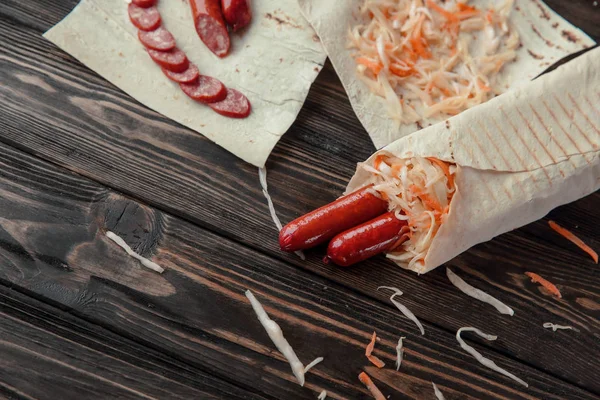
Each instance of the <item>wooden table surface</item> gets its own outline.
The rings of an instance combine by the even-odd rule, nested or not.
[[[600,397],[600,269],[583,252],[550,230],[544,219],[477,246],[448,264],[465,279],[516,309],[514,317],[500,315],[493,308],[463,295],[447,280],[444,267],[420,277],[379,258],[346,270],[321,263],[322,250],[307,252],[307,262],[278,250],[277,235],[259,185],[257,170],[197,134],[149,110],[40,36],[75,7],[77,0],[1,0],[0,5],[0,399],[315,399],[324,388],[331,398],[369,399],[368,393],[356,376],[366,370],[389,399],[434,398],[431,381],[436,382],[448,399],[495,398],[591,399]],[[375,150],[354,114],[339,81],[329,63],[317,80],[297,121],[276,147],[267,164],[270,191],[281,219],[286,222],[339,196],[357,163]],[[309,373],[304,389],[298,386],[286,361],[272,344],[243,295],[250,288],[281,327],[304,364],[321,355],[326,360]],[[572,230],[593,247],[600,250],[598,193],[553,211],[549,217]],[[491,343],[468,334],[468,341],[489,358],[528,382],[528,389],[480,365],[459,347],[454,335],[461,326],[474,326],[500,337]],[[600,8],[591,0],[552,1],[548,5],[600,41]],[[376,288],[381,285],[397,286],[405,292],[402,300],[426,326],[424,337]],[[168,268],[162,276],[143,268],[103,235],[107,229],[116,232],[139,253]],[[559,301],[528,279],[523,272],[534,271],[556,283],[564,296]],[[374,352],[388,364],[383,370],[369,365],[363,353],[373,331],[381,338]],[[399,372],[394,367],[396,341],[405,335],[406,358]],[[575,326],[579,331],[553,331],[541,328],[544,321]]]

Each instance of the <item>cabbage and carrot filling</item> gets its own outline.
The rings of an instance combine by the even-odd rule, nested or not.
[[[365,185],[373,185],[372,190],[389,203],[389,209],[395,211],[396,217],[403,220],[407,220],[408,225],[407,240],[387,253],[387,257],[406,267],[411,268],[422,265],[428,250],[434,238],[440,227],[444,222],[449,211],[452,198],[456,190],[454,181],[455,165],[433,158],[426,158],[416,157],[403,159],[381,153],[375,157],[371,164],[364,163],[360,166],[372,175]]]
[[[497,77],[504,66],[514,60],[520,41],[516,29],[510,25],[509,16],[515,0],[503,0],[491,8],[483,9],[453,0],[365,0],[358,11],[364,22],[350,28],[348,36],[359,78],[366,83],[372,92],[385,99],[390,116],[402,124],[415,123],[427,118],[443,118],[454,115],[488,100],[506,89],[498,84]]]

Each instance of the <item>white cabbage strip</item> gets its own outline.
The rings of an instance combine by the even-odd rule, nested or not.
[[[323,360],[323,358],[319,357],[305,367],[299,359],[293,349],[285,338],[281,329],[277,323],[270,318],[260,303],[250,290],[246,290],[245,295],[249,300],[260,322],[265,329],[268,335],[277,348],[285,357],[288,361],[291,367],[293,373],[301,386],[304,386],[305,380],[305,373],[311,368]]]
[[[128,244],[120,237],[111,231],[107,231],[105,235],[114,242],[118,245],[124,249],[127,254],[136,259],[144,266],[159,273],[164,273],[164,268],[142,256],[134,252]]]
[[[575,328],[571,326],[559,325],[548,322],[546,323],[544,323],[543,326],[545,328],[551,328],[555,333],[558,329],[565,330],[573,330],[578,332],[579,331]]]
[[[463,280],[457,275],[448,268],[446,268],[447,276],[451,283],[464,293],[469,296],[489,304],[496,308],[501,314],[506,314],[512,316],[514,315],[514,311],[509,307],[495,298],[479,289],[475,288],[467,283]]]
[[[395,296],[404,294],[403,292],[397,288],[393,287],[385,286],[381,286],[377,288],[377,290],[384,289],[391,290],[395,293],[390,297],[390,301],[408,318],[416,324],[420,331],[423,336],[425,334],[423,326],[414,314],[405,306],[401,303],[394,299]]]
[[[272,199],[268,192],[267,177],[267,171],[265,167],[261,167],[263,168],[259,168],[259,179],[262,189],[263,194],[267,201],[269,210],[271,217],[277,228],[280,232],[282,229],[282,224],[276,213]],[[302,251],[296,251],[295,253],[303,260],[305,260],[305,257]]]
[[[397,358],[396,363],[396,370],[398,371],[400,367],[403,360],[404,351],[403,346],[403,339],[405,339],[405,337],[400,337],[398,341],[398,343],[396,347]]]
[[[443,394],[439,389],[435,383],[433,381],[432,383],[435,395],[438,400],[445,400],[445,398]]]
[[[318,399],[319,400],[325,400],[327,396],[327,392],[328,391],[324,390],[319,394]]]
[[[484,357],[472,347],[466,344],[460,335],[464,331],[473,332],[485,339],[491,341],[496,340],[497,336],[487,334],[476,328],[472,327],[462,327],[457,331],[456,338],[462,348],[474,357],[478,361],[483,365],[512,379],[518,382],[526,387],[528,387],[527,383],[513,374],[500,367],[496,365],[494,361]]]

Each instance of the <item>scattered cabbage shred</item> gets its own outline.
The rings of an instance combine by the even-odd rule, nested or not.
[[[403,339],[407,339],[404,337],[400,337],[397,344],[396,349],[397,358],[396,363],[396,370],[399,371],[399,369],[403,360],[404,351],[403,346]]]
[[[386,286],[380,286],[377,290],[384,289],[395,291],[390,298],[390,301],[408,318],[416,324],[420,331],[422,336],[425,334],[423,326],[414,314],[405,306],[401,303],[396,300],[395,301],[395,297],[399,295],[403,295],[403,292],[398,289],[398,288]]]
[[[272,199],[268,192],[267,177],[267,171],[265,167],[261,167],[263,168],[259,168],[259,179],[262,189],[263,194],[267,201],[271,217],[277,228],[280,232],[282,229],[282,224],[276,213]],[[303,251],[296,251],[295,253],[303,260],[305,260],[305,257]]]
[[[319,400],[325,400],[327,396],[327,392],[328,391],[324,390],[319,394],[318,399]]]
[[[348,45],[352,49],[358,76],[375,94],[385,99],[390,116],[401,124],[416,123],[426,118],[444,119],[484,102],[504,90],[497,82],[497,76],[504,66],[514,60],[520,42],[517,30],[509,23],[509,15],[513,7],[514,0],[497,1],[492,8],[480,9],[468,5],[467,1],[445,0],[364,0],[359,10],[360,23],[349,28]]]
[[[502,314],[506,314],[512,316],[514,315],[514,311],[509,307],[495,298],[488,294],[478,289],[473,287],[467,283],[463,280],[457,275],[448,268],[446,268],[447,276],[453,285],[469,296],[489,304],[493,306]]]
[[[423,267],[425,258],[433,240],[440,227],[444,222],[450,209],[451,200],[456,190],[454,182],[455,166],[437,159],[416,157],[403,159],[382,152],[373,158],[373,162],[359,164],[361,168],[368,172],[371,176],[365,184],[372,185],[373,192],[388,201],[390,210],[395,210],[397,218],[407,220],[408,225],[403,242],[388,252],[387,257],[395,261],[403,267],[414,269],[418,272]]]
[[[472,347],[466,344],[461,337],[461,333],[464,331],[473,332],[485,339],[491,341],[496,340],[497,336],[487,334],[476,328],[472,327],[464,327],[457,330],[456,338],[462,348],[474,357],[478,361],[483,365],[510,378],[527,387],[529,386],[527,383],[513,374],[500,367],[496,365],[494,361],[484,357]]]
[[[281,329],[275,321],[271,320],[259,301],[256,298],[250,290],[246,290],[245,295],[249,300],[260,322],[265,329],[268,335],[277,348],[285,357],[288,361],[291,367],[293,373],[301,386],[304,386],[305,380],[305,373],[311,368],[323,360],[322,356],[316,359],[305,367],[299,359],[293,349],[285,338]]]
[[[551,329],[555,332],[559,329],[562,330],[573,330],[578,331],[577,329],[571,326],[561,325],[554,324],[549,322],[545,323],[543,325],[544,328]]]
[[[127,254],[136,259],[144,266],[159,273],[164,273],[164,268],[142,256],[134,252],[128,244],[120,237],[111,231],[107,231],[105,235],[114,242],[118,245],[124,249]]]
[[[445,400],[445,398],[443,394],[439,389],[435,383],[433,381],[432,383],[435,395],[438,400]]]

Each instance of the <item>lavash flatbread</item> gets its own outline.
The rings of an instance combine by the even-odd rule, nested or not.
[[[426,119],[417,124],[405,124],[398,127],[396,122],[390,118],[386,109],[384,99],[373,94],[366,85],[356,77],[356,65],[352,55],[352,50],[348,48],[348,29],[359,22],[357,10],[365,0],[338,0],[334,1],[312,0],[298,0],[303,14],[317,32],[347,93],[354,111],[370,136],[377,149],[420,129],[444,120],[446,118]],[[517,0],[509,19],[520,35],[522,46],[517,51],[517,60],[503,68],[498,78],[498,88],[514,89],[525,84],[563,57],[593,45],[595,42],[584,33],[566,21],[539,0]],[[470,0],[469,4],[484,10],[494,4],[494,0]]]
[[[520,88],[504,94],[448,120],[402,138],[387,146],[367,160],[369,164],[377,154],[385,152],[401,158],[420,157],[431,157],[457,164],[455,179],[457,190],[452,200],[447,218],[438,231],[426,256],[424,265],[415,267],[414,271],[424,273],[448,261],[472,246],[541,218],[554,208],[576,200],[600,189],[600,48],[596,48]],[[346,189],[351,192],[364,185],[370,175],[363,169],[359,168]]]
[[[227,86],[242,91],[252,103],[252,113],[248,118],[236,120],[218,115],[209,108],[188,98],[174,82],[169,81],[149,57],[137,37],[137,30],[128,19],[127,4],[124,0],[82,0],[66,18],[43,35],[48,39],[146,106],[200,133],[249,163],[262,167],[274,146],[296,118],[312,84],[322,67],[326,56],[313,30],[302,16],[295,0],[262,0],[252,2],[253,20],[247,30],[232,35],[232,53],[222,60],[215,56],[200,40],[195,30],[189,4],[185,1],[161,0],[158,5],[164,25],[176,38],[178,47],[185,51],[189,59],[199,67],[201,73],[219,79]]]

